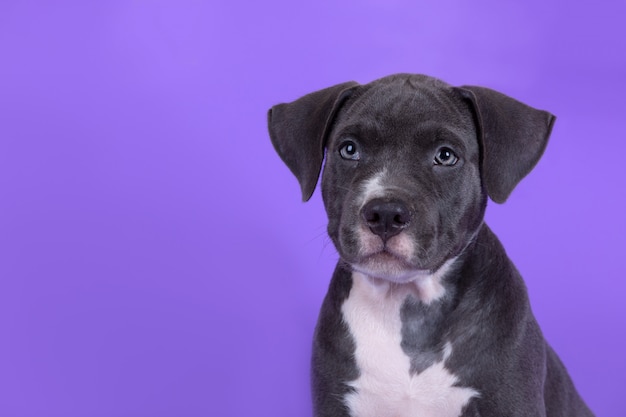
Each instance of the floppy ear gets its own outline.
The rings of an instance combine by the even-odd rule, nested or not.
[[[481,143],[482,157],[481,176],[488,195],[495,202],[504,203],[516,185],[529,173],[539,160],[544,151],[555,120],[555,116],[545,111],[537,110],[501,93],[484,87],[468,86],[461,86],[460,90],[464,97],[470,101],[473,108],[478,126],[478,132]]]
[[[355,82],[347,82],[308,94],[293,102],[280,104],[271,108],[268,113],[268,125],[271,141],[278,154],[299,181],[301,187],[303,201],[308,201],[313,193],[319,176],[324,156],[324,150],[327,137],[337,112],[341,105],[350,95],[354,86],[359,84]]]

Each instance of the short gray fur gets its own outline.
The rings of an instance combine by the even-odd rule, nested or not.
[[[442,359],[443,344],[450,342],[455,352],[444,363],[459,379],[459,384],[475,388],[481,395],[469,401],[461,416],[517,416],[580,417],[593,415],[581,399],[559,358],[545,341],[530,308],[525,284],[497,238],[483,222],[488,197],[502,204],[520,180],[529,173],[543,153],[555,118],[550,113],[535,109],[493,90],[474,86],[453,87],[437,79],[421,75],[397,74],[363,85],[349,82],[318,91],[290,103],[273,106],[268,115],[270,135],[276,150],[301,183],[303,200],[308,200],[315,187],[326,150],[321,190],[328,216],[328,233],[341,256],[322,306],[314,338],[312,369],[315,417],[346,417],[350,414],[343,400],[352,389],[348,384],[360,376],[354,357],[355,343],[342,317],[342,306],[352,287],[352,265],[359,262],[358,228],[363,221],[359,208],[362,184],[375,173],[385,170],[393,183],[386,198],[403,202],[410,210],[413,218],[403,232],[422,248],[407,262],[416,269],[435,271],[450,259],[457,259],[442,281],[446,295],[428,304],[412,297],[401,306],[402,349],[410,359],[411,373],[418,374]],[[459,152],[462,162],[450,170],[432,166],[432,153],[444,142]],[[342,160],[338,150],[348,137],[364,151],[358,163]]]

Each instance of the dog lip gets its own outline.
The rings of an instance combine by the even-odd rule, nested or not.
[[[380,256],[386,258],[388,258],[399,261],[407,265],[407,267],[412,268],[412,267],[405,257],[401,255],[390,249],[385,245],[379,250],[368,254],[362,257],[363,259],[367,259]]]
[[[399,261],[405,261],[405,259],[400,255],[389,249],[385,244],[382,244],[376,248],[366,251],[362,251],[357,257],[357,261],[362,262],[366,261],[369,259],[376,257],[384,257],[392,259],[395,259]]]
[[[383,250],[367,255],[362,259],[365,261],[373,260],[375,258],[382,258],[382,260],[398,261],[402,263],[408,263],[403,258],[386,249],[383,249]]]
[[[362,256],[355,262],[349,262],[353,269],[366,275],[377,278],[400,283],[412,281],[421,275],[426,275],[431,272],[409,262],[403,257],[383,247],[382,249]]]

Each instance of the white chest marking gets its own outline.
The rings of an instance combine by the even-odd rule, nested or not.
[[[379,280],[374,281],[359,272],[353,272],[353,285],[349,297],[342,306],[343,317],[356,343],[355,359],[360,372],[360,377],[349,383],[356,391],[346,396],[345,401],[353,417],[458,417],[471,398],[478,396],[478,392],[470,388],[455,386],[459,379],[445,368],[445,361],[452,353],[452,348],[449,343],[445,346],[443,360],[432,365],[417,375],[410,375],[410,360],[401,347],[401,326],[400,309],[407,296],[413,291],[408,284],[402,286]]]

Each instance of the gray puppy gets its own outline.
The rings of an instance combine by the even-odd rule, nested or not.
[[[497,203],[504,202],[518,182],[534,167],[544,150],[555,118],[552,114],[537,110],[495,91],[475,86],[453,87],[437,79],[421,75],[397,74],[364,85],[348,82],[306,95],[293,102],[272,107],[267,118],[274,148],[299,181],[305,202],[312,195],[326,155],[322,180],[322,194],[328,217],[328,232],[341,257],[321,309],[314,339],[312,370],[315,417],[335,417],[584,416],[593,415],[581,399],[559,358],[545,341],[530,307],[524,282],[495,235],[483,221],[488,196]]]

